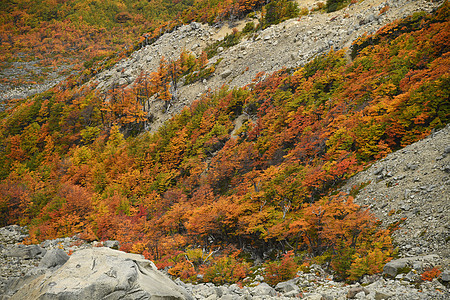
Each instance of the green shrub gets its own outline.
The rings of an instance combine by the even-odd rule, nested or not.
[[[250,272],[250,267],[248,263],[240,261],[236,259],[236,254],[231,256],[225,256],[220,258],[211,265],[206,268],[203,280],[205,282],[212,282],[216,284],[236,283],[247,277]]]
[[[298,17],[300,13],[300,11],[297,3],[293,1],[283,0],[279,0],[277,1],[273,1],[266,5],[264,8],[265,13],[262,20],[263,28],[266,28],[272,25],[278,24],[288,19]]]
[[[348,0],[327,0],[326,7],[327,12],[333,12],[338,10],[344,7],[345,4],[349,2]]]
[[[248,22],[242,30],[242,33],[245,33],[243,34],[251,32],[255,30],[255,26],[254,22],[249,22],[249,24]]]

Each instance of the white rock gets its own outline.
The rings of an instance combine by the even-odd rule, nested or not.
[[[103,247],[82,250],[75,252],[65,264],[53,273],[48,273],[40,276],[19,290],[11,299],[49,299],[63,295],[68,299],[99,299],[144,298],[193,299],[188,293],[156,269],[151,261],[144,259],[141,255],[131,254]]]

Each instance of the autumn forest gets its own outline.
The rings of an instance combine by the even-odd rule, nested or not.
[[[114,89],[102,96],[86,82],[99,70],[128,55],[146,39],[150,42],[163,32],[193,21],[211,23],[244,16],[270,2],[257,0],[201,1],[120,1],[44,0],[33,6],[27,1],[3,1],[0,5],[1,61],[15,60],[18,52],[24,53],[22,59],[40,58],[45,62],[77,61],[80,71],[52,89],[29,98],[9,101],[0,116],[0,225],[14,224],[27,225],[30,231],[29,244],[49,239],[76,235],[85,240],[118,240],[122,251],[142,254],[173,275],[188,281],[197,281],[199,273],[204,282],[223,283],[240,282],[251,273],[256,260],[262,259],[266,267],[264,277],[270,285],[291,278],[299,270],[313,263],[327,264],[341,280],[356,280],[363,275],[377,273],[395,254],[390,234],[399,224],[384,229],[367,208],[352,202],[361,187],[356,185],[348,195],[339,189],[345,180],[387,154],[419,140],[449,123],[450,114],[450,18],[448,1],[433,14],[419,13],[387,25],[374,34],[364,36],[353,43],[350,58],[345,49],[318,56],[303,67],[257,75],[251,84],[241,88],[224,87],[204,95],[153,133],[145,131],[149,120],[143,107],[151,96],[167,101],[171,98],[170,85],[179,78],[214,72],[205,52],[198,57],[186,51],[176,61],[161,60],[158,71],[141,74],[132,89]],[[238,117],[244,125],[236,127]]]

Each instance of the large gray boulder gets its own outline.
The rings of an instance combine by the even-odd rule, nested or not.
[[[68,255],[64,250],[60,249],[52,249],[48,251],[47,251],[43,258],[42,259],[39,264],[39,267],[44,268],[50,268],[57,267],[64,264],[69,260],[69,256]]]
[[[270,286],[267,283],[263,282],[251,290],[252,297],[253,296],[274,296],[276,295],[276,291]]]
[[[286,293],[294,291],[296,292],[300,292],[300,290],[298,286],[296,285],[297,279],[293,279],[293,280],[286,281],[284,282],[280,282],[275,286],[275,290],[284,293]]]
[[[38,277],[17,291],[10,299],[109,299],[193,299],[187,292],[161,273],[157,269],[151,261],[145,259],[140,255],[127,253],[104,247],[81,250],[73,253],[69,260],[54,272],[48,272]]]
[[[407,265],[408,261],[409,263],[408,259],[396,259],[398,260],[393,260],[387,263],[383,268],[383,274],[386,274],[392,277],[394,277],[398,274],[399,270],[404,269]]]

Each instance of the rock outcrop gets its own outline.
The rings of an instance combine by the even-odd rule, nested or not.
[[[7,299],[131,299],[192,299],[190,294],[157,269],[151,261],[145,259],[140,255],[127,253],[111,249],[119,246],[118,241],[111,241],[87,243],[75,237],[60,238],[53,240],[47,240],[38,245],[25,245],[21,243],[27,236],[26,228],[15,225],[0,228],[0,300]],[[72,253],[71,257],[66,253]]]
[[[152,262],[145,259],[140,255],[127,253],[103,247],[94,248],[77,251],[59,268],[52,272],[45,270],[44,274],[31,279],[27,278],[25,283],[10,299],[121,299],[192,299],[187,292],[173,282],[166,276],[159,272]],[[59,253],[54,253],[59,257]]]

